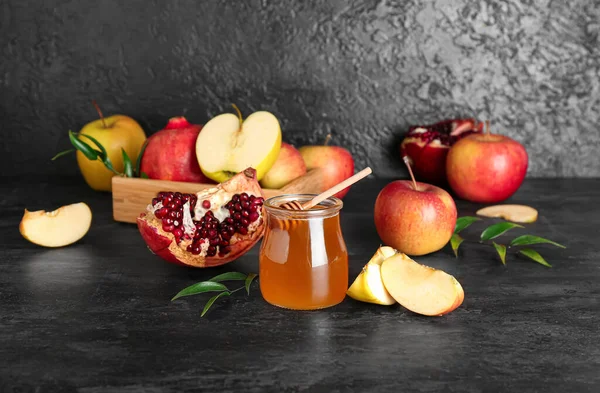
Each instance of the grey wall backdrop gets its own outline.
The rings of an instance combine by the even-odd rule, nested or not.
[[[73,159],[50,163],[53,153],[68,147],[67,133],[96,118],[90,99],[96,99],[106,114],[123,113],[136,118],[150,135],[162,127],[170,116],[184,115],[194,122],[205,123],[210,117],[229,109],[234,101],[246,115],[259,108],[271,111],[281,119],[285,140],[298,145],[322,141],[329,131],[334,135],[334,143],[345,146],[356,156],[357,166],[371,165],[378,176],[403,176],[405,172],[398,157],[397,143],[410,124],[435,122],[449,117],[466,116],[492,119],[493,129],[525,143],[530,155],[529,176],[600,176],[600,37],[600,3],[594,0],[564,1],[477,0],[391,1],[282,1],[68,0],[43,2],[36,0],[0,0],[0,112],[2,172],[17,174],[78,173]]]

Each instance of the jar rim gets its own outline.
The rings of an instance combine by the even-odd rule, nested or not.
[[[320,218],[326,218],[336,215],[343,208],[343,203],[341,199],[332,196],[315,205],[321,208],[316,209],[302,210],[293,210],[281,207],[282,204],[292,201],[296,201],[303,203],[308,201],[319,194],[299,193],[297,194],[284,194],[265,199],[264,206],[268,213],[287,218],[301,219]]]

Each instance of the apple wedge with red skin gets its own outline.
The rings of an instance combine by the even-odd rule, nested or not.
[[[264,196],[256,177],[256,170],[248,168],[227,181],[195,194],[185,194],[161,191],[137,220],[138,228],[142,237],[151,251],[164,260],[175,264],[201,268],[223,265],[236,259],[248,252],[263,237],[265,224],[263,200]]]
[[[401,156],[409,158],[412,168],[417,179],[437,185],[447,186],[446,177],[446,158],[451,147],[458,141],[468,135],[476,133],[481,133],[483,128],[483,123],[479,122],[472,118],[462,118],[442,121],[434,124],[426,125],[411,126],[408,132],[401,143],[400,148]]]

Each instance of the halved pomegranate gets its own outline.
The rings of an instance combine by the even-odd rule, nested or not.
[[[214,187],[194,194],[184,194],[177,192],[161,192],[156,196],[137,220],[138,227],[150,250],[167,261],[177,264],[196,267],[208,267],[221,265],[232,261],[249,251],[264,234],[264,197],[260,186],[256,179],[256,170],[250,167],[234,176],[229,180]]]
[[[482,131],[483,127],[483,123],[471,118],[455,119],[442,121],[431,125],[415,126],[411,127],[400,145],[400,149],[402,157],[408,157],[417,180],[440,185],[446,185],[446,157],[451,146],[459,140],[468,135]]]

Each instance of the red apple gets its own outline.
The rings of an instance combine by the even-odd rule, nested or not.
[[[400,150],[402,157],[408,157],[417,179],[438,185],[446,186],[446,157],[451,146],[465,136],[481,132],[483,124],[471,118],[461,119],[446,120],[435,124],[419,126],[412,126],[403,140],[400,146]]]
[[[278,157],[273,165],[260,181],[261,187],[269,189],[279,189],[295,179],[307,173],[306,165],[300,153],[296,148],[289,144],[282,142]]]
[[[143,154],[140,166],[140,171],[147,174],[150,179],[202,183],[214,183],[202,173],[196,157],[196,143],[198,135],[202,129],[202,125],[190,124],[185,117],[172,117],[168,122],[164,129],[157,132],[150,136]]]
[[[308,170],[315,168],[321,168],[323,172],[323,190],[327,189],[354,175],[354,161],[350,152],[342,147],[336,146],[328,146],[327,144],[330,138],[329,134],[324,145],[313,145],[300,147],[299,151],[306,164]],[[350,186],[334,195],[335,197],[342,198],[348,193]]]
[[[399,180],[391,182],[381,190],[376,200],[374,212],[375,225],[378,233],[384,244],[390,246],[407,255],[422,255],[431,253],[439,250],[447,244],[453,233],[457,218],[457,210],[453,199],[448,192],[434,185],[415,181],[407,159],[405,159],[413,180]]]
[[[526,175],[528,164],[528,155],[523,145],[507,136],[489,133],[489,123],[485,134],[471,135],[460,140],[451,148],[447,158],[446,168],[449,185],[458,197],[469,201],[481,203],[495,203],[505,200],[515,193],[521,185]]]

